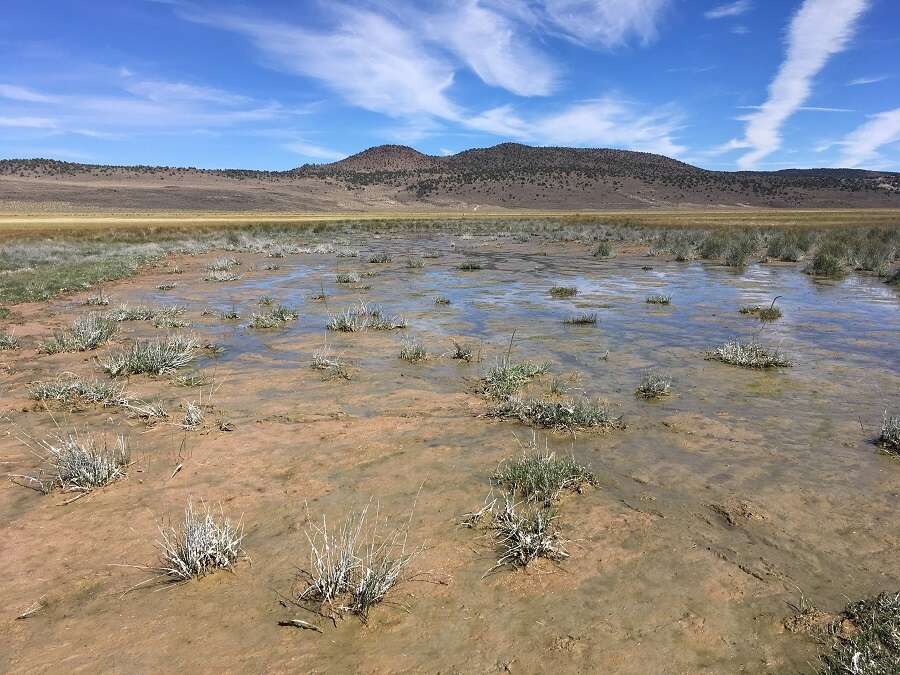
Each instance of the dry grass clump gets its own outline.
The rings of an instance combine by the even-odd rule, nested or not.
[[[271,296],[260,296],[257,300],[257,305],[262,306],[271,306],[275,304],[275,298]]]
[[[707,359],[720,361],[727,364],[750,368],[761,369],[775,367],[789,367],[793,363],[777,349],[771,349],[754,342],[744,343],[738,340],[732,340],[707,353]]]
[[[788,262],[797,262],[805,255],[812,246],[816,237],[815,233],[801,228],[793,228],[774,233],[769,239],[767,245],[767,257]]]
[[[763,322],[770,322],[778,320],[782,315],[781,309],[775,306],[775,300],[768,307],[757,305],[753,305],[743,306],[739,308],[739,313],[753,315]]]
[[[229,271],[210,271],[204,278],[205,281],[220,282],[227,282],[236,281],[242,278],[242,275]]]
[[[442,295],[437,295],[439,296],[435,296],[433,300],[434,304],[443,305],[447,305],[451,304],[451,300],[447,297]]]
[[[19,348],[19,343],[14,334],[4,331],[0,331],[0,351],[14,350]]]
[[[117,332],[118,328],[116,322],[99,313],[92,313],[75,319],[70,329],[54,331],[53,337],[39,346],[38,351],[42,353],[52,354],[64,352],[87,351],[95,349],[104,344]]]
[[[354,284],[359,283],[361,279],[359,273],[354,273],[345,272],[336,274],[335,281],[340,284]]]
[[[847,271],[845,256],[833,246],[821,248],[817,250],[811,261],[804,270],[807,274],[824,277],[837,278],[845,275]]]
[[[177,287],[177,284],[174,282],[166,282],[158,285],[156,289],[163,291],[171,290]]]
[[[471,260],[467,260],[457,265],[457,269],[461,271],[477,271],[482,269],[481,263],[476,261]]]
[[[152,320],[155,324],[167,325],[178,324],[187,310],[186,306],[175,305],[158,307],[154,308],[142,305],[130,306],[123,304],[117,308],[109,311],[105,314],[109,319],[117,322],[144,321]]]
[[[124,386],[115,383],[95,379],[87,380],[79,377],[72,373],[63,373],[54,380],[33,382],[29,386],[29,394],[32,399],[44,401],[51,400],[69,404],[81,402],[110,405],[117,404],[127,398]]]
[[[301,570],[298,579],[302,584],[295,596],[298,602],[316,602],[323,613],[326,608],[332,617],[346,613],[358,615],[365,621],[371,608],[385,599],[390,591],[399,583],[410,578],[407,573],[408,566],[420,552],[420,548],[408,549],[408,522],[382,534],[378,511],[369,521],[369,505],[359,511],[350,511],[338,527],[330,527],[324,515],[320,526],[311,520],[306,534],[310,547],[309,567]]]
[[[378,264],[383,264],[392,262],[392,257],[386,253],[379,253],[372,255],[369,259],[369,263]]]
[[[671,378],[651,373],[647,373],[643,378],[635,393],[639,398],[650,399],[662,397],[669,395],[671,391]]]
[[[220,257],[208,263],[206,266],[207,271],[212,272],[223,272],[232,269],[233,267],[241,265],[241,262],[237,259],[233,257]]]
[[[347,380],[351,379],[350,371],[340,357],[333,352],[329,346],[325,345],[313,352],[313,358],[311,363],[311,367],[316,370],[325,371],[326,379],[334,379],[338,378]]]
[[[421,269],[425,267],[425,263],[423,258],[415,256],[407,258],[405,263],[405,267],[409,269]]]
[[[572,325],[592,325],[597,323],[597,313],[582,313],[565,318],[564,323]]]
[[[526,567],[538,557],[558,562],[570,557],[564,547],[566,543],[561,536],[557,524],[557,516],[553,510],[543,505],[516,503],[510,494],[504,494],[502,505],[497,498],[493,500],[480,511],[468,516],[465,521],[473,526],[486,516],[491,517],[486,527],[492,532],[495,545],[500,551],[500,555],[493,567],[486,572],[484,577],[505,566]]]
[[[414,363],[427,359],[427,351],[423,344],[410,337],[406,337],[401,342],[401,347],[399,355],[400,358],[409,362]]]
[[[355,258],[359,257],[359,250],[345,248],[336,250],[335,255],[339,258]]]
[[[88,296],[82,304],[86,306],[108,306],[110,303],[109,297],[104,295],[101,289],[97,296]]]
[[[573,297],[577,295],[577,287],[556,286],[552,286],[549,291],[551,296],[557,298]]]
[[[104,370],[112,376],[129,375],[144,373],[158,375],[170,374],[178,369],[186,366],[196,359],[200,346],[197,340],[193,336],[171,335],[165,338],[133,343],[131,347],[108,355],[99,361]]]
[[[822,655],[822,665],[818,675],[893,675],[900,672],[900,592],[894,593],[883,593],[875,597],[849,604],[831,627],[831,650]],[[853,628],[847,632],[848,624]]]
[[[734,267],[744,267],[757,248],[758,243],[755,235],[751,233],[741,233],[729,237],[727,248],[725,249],[724,261],[726,265]]]
[[[184,406],[184,414],[182,420],[182,427],[189,429],[195,429],[202,426],[205,416],[202,404],[194,401],[189,401]]]
[[[900,416],[890,416],[885,410],[884,414],[882,427],[877,442],[879,445],[891,454],[900,454]]]
[[[650,304],[667,305],[671,304],[671,295],[657,294],[652,294],[646,297],[646,303]]]
[[[611,244],[607,241],[602,241],[597,244],[592,254],[593,257],[598,257],[602,258],[607,257],[611,257],[615,254]]]
[[[451,358],[455,360],[462,360],[468,363],[471,362],[474,357],[474,351],[471,346],[454,341],[454,350],[451,354]]]
[[[544,363],[540,364],[529,361],[514,362],[507,356],[502,359],[481,378],[481,392],[488,397],[495,399],[505,399],[515,394],[520,389],[535,378],[549,371],[550,363]]]
[[[389,315],[379,306],[361,302],[357,305],[350,307],[340,314],[330,314],[326,327],[330,330],[345,332],[357,332],[369,329],[378,330],[393,330],[407,327],[406,319],[398,315]]]
[[[21,484],[46,493],[58,488],[64,491],[89,492],[125,477],[130,458],[125,437],[119,434],[111,445],[105,436],[101,437],[93,436],[79,437],[78,433],[73,432],[66,435],[38,442],[37,453],[48,466],[47,476],[42,472],[38,477],[28,476],[10,476],[14,481],[18,479],[28,481]]]
[[[189,500],[183,523],[179,528],[170,527],[166,528],[160,527],[161,540],[157,544],[160,551],[160,561],[158,566],[151,569],[161,575],[177,581],[184,581],[205,576],[219,569],[232,569],[234,565],[245,553],[242,547],[243,527],[239,521],[235,526],[223,515],[217,520],[207,505],[204,513],[196,513]]]
[[[588,429],[607,430],[625,428],[621,416],[615,416],[606,403],[585,398],[563,400],[555,399],[522,399],[513,395],[500,403],[492,414],[507,419],[515,419],[525,424],[546,428],[571,431],[576,431]]]
[[[299,315],[297,312],[285,306],[279,305],[279,306],[265,313],[252,313],[250,318],[249,327],[260,329],[266,329],[279,327],[290,321],[296,320]]]
[[[565,492],[581,492],[585,485],[594,485],[596,481],[592,472],[586,467],[580,464],[571,456],[558,458],[553,452],[546,451],[529,454],[524,452],[521,457],[502,462],[492,477],[493,481],[513,495],[519,496],[527,502],[541,502],[548,506],[558,501]]]

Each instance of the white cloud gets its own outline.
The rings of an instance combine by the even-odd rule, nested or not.
[[[450,49],[477,74],[482,81],[489,85],[501,87],[519,96],[537,96],[548,95],[555,89],[557,78],[557,69],[545,55],[530,46],[528,41],[511,19],[480,5],[477,0],[467,0],[457,4],[452,11],[426,18],[423,22],[425,30],[432,39]]]
[[[880,160],[878,153],[879,147],[900,141],[900,107],[873,116],[870,120],[846,136],[838,145],[842,146],[840,165],[850,167],[858,167],[864,165],[872,165]]]
[[[856,111],[852,109],[831,107],[807,106],[801,106],[797,108],[798,111],[815,112],[851,113]],[[762,110],[764,106],[756,105],[744,105],[740,106],[736,106],[740,109]],[[738,118],[744,120],[750,119],[748,117]]]
[[[852,80],[847,83],[848,86],[856,86],[872,84],[878,83],[886,80],[890,78],[890,75],[879,75],[881,76],[863,77],[857,78]]]
[[[42,117],[26,116],[0,116],[0,127],[7,127],[33,129],[53,129],[57,127],[57,122],[52,119]]]
[[[352,105],[394,117],[401,117],[424,113],[448,119],[458,118],[459,111],[446,94],[454,79],[453,68],[443,60],[428,55],[416,37],[386,18],[372,12],[337,6],[338,25],[332,31],[314,31],[298,25],[227,15],[208,15],[186,14],[186,18],[216,27],[227,29],[247,36],[273,66],[286,72],[306,76],[322,81]]]
[[[305,158],[329,161],[334,161],[345,158],[348,154],[339,151],[302,141],[295,141],[286,144],[282,147]]]
[[[0,98],[22,102],[45,103],[51,103],[57,99],[52,96],[38,92],[28,88],[16,85],[6,84],[0,84]]]
[[[681,125],[680,115],[669,106],[644,114],[633,103],[609,97],[573,103],[554,113],[527,118],[518,115],[511,106],[497,107],[466,120],[465,124],[474,129],[527,142],[543,145],[563,145],[599,147],[620,147],[670,155],[680,155],[687,149],[676,142],[674,137]]]
[[[749,11],[753,5],[749,0],[736,0],[736,1],[716,6],[704,13],[705,18],[710,19],[719,19],[739,16]]]
[[[752,150],[740,158],[738,163],[741,168],[752,168],[764,158],[781,147],[781,129],[785,121],[799,109],[811,94],[813,81],[831,56],[843,50],[852,37],[856,21],[868,6],[868,0],[806,0],[791,21],[787,41],[787,55],[769,89],[769,97],[758,112],[748,116],[744,140]]]
[[[611,48],[625,44],[634,36],[645,44],[657,38],[658,26],[665,10],[670,6],[670,0],[543,0],[545,15],[556,29],[561,31],[568,37],[584,45]]]
[[[155,102],[176,101],[201,101],[231,106],[247,103],[250,99],[244,96],[234,94],[218,89],[193,85],[181,82],[171,82],[159,80],[148,80],[125,84],[125,90]]]

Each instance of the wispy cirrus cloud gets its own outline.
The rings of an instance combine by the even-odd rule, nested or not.
[[[864,77],[856,78],[847,82],[847,86],[857,86],[873,84],[881,82],[890,79],[891,75],[880,75],[876,76]]]
[[[716,6],[705,12],[704,17],[712,20],[735,17],[746,13],[752,8],[752,4],[750,0],[736,0],[733,2],[727,3]]]
[[[900,107],[874,115],[865,123],[856,129],[836,144],[842,147],[840,162],[842,166],[853,167],[878,163],[880,159],[878,152],[881,147],[900,141]]]
[[[290,142],[283,145],[284,148],[302,157],[315,160],[329,161],[335,161],[346,157],[348,153],[299,140]]]
[[[852,38],[857,20],[869,6],[869,0],[805,0],[791,21],[788,32],[786,57],[769,87],[769,97],[758,112],[748,115],[744,138],[731,143],[731,148],[746,148],[750,150],[737,161],[741,168],[752,168],[761,160],[782,147],[782,127],[786,120],[802,107],[811,94],[814,79],[833,55],[845,49]]]
[[[634,38],[647,44],[657,37],[659,24],[665,12],[671,5],[671,0],[544,0],[542,7],[544,15],[554,28],[573,40],[588,46],[611,48],[621,46]]]
[[[34,103],[52,103],[56,101],[55,97],[45,94],[23,86],[8,84],[0,84],[0,98],[16,101]]]
[[[488,110],[466,120],[465,124],[471,128],[540,145],[607,146],[629,148],[670,155],[681,155],[687,149],[674,139],[682,124],[681,115],[674,107],[668,106],[649,112],[642,111],[638,106],[624,99],[610,96],[603,98],[577,102],[547,115],[524,116],[517,113],[512,106],[502,106]]]

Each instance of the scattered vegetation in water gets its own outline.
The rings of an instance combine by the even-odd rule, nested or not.
[[[205,281],[222,282],[229,282],[241,279],[241,275],[237,273],[229,271],[210,271],[204,278]]]
[[[174,282],[165,282],[157,286],[157,289],[163,291],[171,290],[177,287],[177,284]]]
[[[671,393],[671,378],[669,377],[652,373],[646,373],[643,377],[635,393],[639,398],[648,399],[652,399],[667,396]]]
[[[498,362],[496,366],[489,369],[481,379],[481,392],[491,398],[500,400],[505,399],[515,394],[524,386],[535,378],[548,372],[550,367],[549,363],[536,363],[529,361],[514,362],[507,356]]]
[[[477,271],[482,269],[481,263],[476,261],[471,260],[467,260],[457,265],[457,269],[461,271]]]
[[[816,236],[814,232],[800,228],[778,231],[771,235],[767,243],[767,257],[787,262],[798,262],[805,256],[815,242]]]
[[[844,257],[838,252],[834,246],[829,246],[818,249],[810,262],[804,270],[807,274],[824,277],[837,278],[845,275],[847,271],[847,267]]]
[[[653,294],[646,297],[646,303],[650,304],[667,305],[671,304],[671,295]]]
[[[336,283],[341,284],[355,284],[360,282],[360,275],[357,273],[345,272],[337,273],[335,279]]]
[[[788,367],[793,364],[785,355],[778,350],[769,348],[754,342],[742,342],[738,340],[732,340],[706,354],[708,359],[720,361],[727,364],[743,367],[761,369],[775,367]]]
[[[900,416],[889,416],[885,410],[884,414],[882,427],[877,442],[883,449],[892,454],[896,454],[900,455]]]
[[[221,257],[209,262],[206,266],[206,270],[210,272],[222,272],[230,270],[234,267],[242,265],[241,263],[237,258],[231,257]]]
[[[316,370],[324,371],[326,379],[340,379],[351,380],[351,375],[349,369],[339,356],[327,345],[325,345],[314,352],[311,367]]]
[[[407,574],[409,565],[419,555],[421,548],[408,548],[408,522],[392,529],[380,521],[377,509],[371,521],[368,506],[359,511],[350,511],[338,526],[330,526],[323,515],[321,526],[310,518],[306,534],[310,549],[309,565],[298,573],[301,586],[295,594],[296,601],[316,603],[320,612],[333,618],[348,613],[357,615],[365,621],[371,609],[386,598],[392,589],[402,582],[413,578]]]
[[[414,363],[427,359],[427,351],[423,344],[410,337],[405,337],[401,342],[401,346],[399,355],[401,359]]]
[[[107,306],[110,304],[110,300],[108,296],[104,295],[101,288],[97,296],[90,296],[86,298],[82,304],[86,306]]]
[[[125,477],[130,460],[126,439],[120,435],[110,444],[107,438],[91,435],[83,436],[73,433],[38,442],[35,452],[47,466],[46,473],[42,471],[38,476],[10,476],[18,484],[46,493],[58,488],[65,492],[89,492]]]
[[[184,413],[182,419],[182,427],[186,429],[196,429],[203,425],[205,414],[201,403],[194,401],[189,401],[184,404]]]
[[[549,292],[552,297],[559,298],[573,297],[577,295],[577,287],[555,286],[551,287]]]
[[[392,257],[386,253],[379,253],[372,255],[369,259],[369,263],[378,264],[383,264],[392,262]]]
[[[543,399],[523,399],[516,396],[511,396],[499,403],[492,414],[505,419],[515,419],[525,424],[538,427],[570,431],[576,431],[589,429],[600,430],[621,429],[625,426],[620,416],[615,416],[606,403],[586,398],[563,400],[557,398]]]
[[[274,305],[276,301],[274,297],[270,296],[260,296],[257,300],[257,305],[262,306],[270,306]]]
[[[740,233],[732,235],[728,239],[728,243],[724,255],[724,261],[726,265],[740,268],[745,267],[749,259],[756,251],[758,244],[756,236],[752,233]]]
[[[434,304],[443,305],[447,305],[451,304],[451,300],[447,297],[442,295],[437,295],[439,296],[435,296],[433,300]]]
[[[406,319],[398,315],[389,315],[379,306],[361,302],[357,305],[350,307],[340,314],[330,314],[326,327],[330,330],[345,332],[357,332],[370,329],[375,330],[393,330],[407,327]]]
[[[282,326],[286,323],[297,319],[299,315],[296,311],[280,304],[279,306],[266,312],[262,313],[252,312],[250,318],[249,327],[259,329],[268,329]]]
[[[187,366],[197,358],[200,346],[195,337],[181,335],[171,335],[165,338],[138,342],[125,349],[111,353],[98,361],[104,370],[112,376],[130,375],[144,373],[156,375],[164,375],[174,373],[177,369]]]
[[[53,337],[40,345],[38,349],[39,353],[54,354],[64,352],[89,351],[95,349],[109,341],[117,332],[118,326],[115,321],[99,313],[92,313],[87,315],[76,318],[70,329],[54,331]]]
[[[564,320],[564,323],[574,325],[592,325],[597,323],[597,313],[581,313],[569,317]]]
[[[423,258],[415,256],[411,256],[406,259],[405,264],[406,269],[421,269],[425,267],[425,263]]]
[[[581,492],[584,486],[596,484],[593,473],[570,456],[558,457],[553,453],[546,450],[542,452],[523,453],[520,457],[502,462],[492,477],[493,481],[512,495],[520,498],[527,502],[538,502],[549,506],[558,501],[565,492]]]
[[[178,305],[155,307],[140,305],[130,306],[122,303],[118,308],[110,310],[106,313],[106,317],[117,322],[144,321],[151,321],[164,323],[175,323],[188,311],[186,307]]]
[[[462,360],[468,363],[472,361],[474,357],[473,348],[469,345],[454,341],[454,350],[451,354],[451,358],[457,360]]]
[[[538,558],[558,562],[570,557],[565,548],[566,541],[562,538],[557,525],[557,516],[553,509],[542,505],[516,503],[510,495],[504,493],[502,502],[496,499],[489,507],[490,523],[486,526],[492,532],[495,546],[500,550],[500,556],[494,565],[484,576],[505,566],[524,568]]]

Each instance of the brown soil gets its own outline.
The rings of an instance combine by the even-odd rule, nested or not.
[[[187,304],[193,332],[226,348],[198,364],[217,384],[202,391],[211,419],[203,432],[186,432],[169,423],[150,427],[110,409],[66,410],[29,401],[26,383],[65,371],[102,377],[91,353],[36,356],[37,341],[81,312],[86,293],[14,309],[20,350],[0,353],[0,459],[9,474],[35,473],[41,463],[17,436],[46,437],[60,427],[129,434],[136,461],[128,478],[63,507],[67,494],[44,495],[10,484],[0,491],[0,549],[6,575],[0,591],[0,672],[425,672],[792,673],[809,669],[817,644],[783,628],[798,589],[823,608],[898,587],[900,531],[895,515],[900,466],[870,444],[883,410],[900,408],[900,316],[897,293],[869,276],[820,285],[790,265],[753,265],[742,273],[711,265],[680,263],[630,254],[599,261],[582,244],[436,238],[350,242],[365,249],[359,260],[302,254],[278,260],[279,271],[263,271],[264,257],[241,253],[243,280],[218,284],[202,281],[208,256],[179,258],[185,273],[173,278],[160,267],[105,288],[115,303]],[[481,506],[497,463],[516,454],[530,429],[480,416],[488,404],[472,392],[471,382],[504,351],[515,328],[514,357],[552,361],[554,376],[578,372],[583,393],[608,399],[628,423],[627,431],[546,435],[551,447],[592,466],[600,485],[563,500],[560,518],[572,557],[563,562],[484,575],[498,556],[485,536],[457,525],[458,516]],[[418,492],[409,539],[426,547],[413,566],[426,580],[403,584],[363,622],[352,616],[333,624],[279,602],[307,561],[306,517],[334,519],[375,499],[383,513],[406,519]],[[128,590],[148,575],[127,565],[154,564],[158,522],[178,521],[188,500],[204,500],[244,523],[249,560],[195,582]],[[325,381],[308,363],[323,341],[326,315],[362,298],[404,315],[431,355],[420,365],[398,359],[400,333],[327,334],[328,343],[353,365],[354,379]],[[703,351],[733,335],[749,335],[758,325],[736,309],[780,294],[784,317],[762,335],[791,355],[796,367],[775,372],[747,371],[704,360]],[[254,331],[241,327],[262,294],[300,308],[300,319],[282,329]],[[163,379],[137,376],[127,383],[134,394],[163,400],[172,411],[201,394]],[[643,402],[632,392],[649,367],[672,374],[675,393],[661,402]],[[483,345],[483,362],[466,364],[449,358],[452,337]],[[376,271],[367,291],[333,284],[335,270]],[[420,271],[403,267],[404,255],[429,248],[444,252]],[[561,320],[575,311],[598,311],[597,327],[565,326]],[[137,321],[124,325],[119,342],[163,332]],[[229,309],[234,303],[245,320],[228,323],[201,311]],[[655,291],[674,295],[671,307],[650,307],[644,298]],[[577,285],[573,299],[552,299],[547,291],[553,285]],[[395,252],[387,266],[364,263],[370,250]],[[278,624],[293,617],[316,623],[323,633]],[[463,273],[455,265],[475,257],[484,267]],[[179,285],[165,293],[155,287],[174,278]],[[325,282],[327,302],[311,302]],[[448,306],[432,304],[438,293],[452,298]]]

